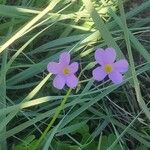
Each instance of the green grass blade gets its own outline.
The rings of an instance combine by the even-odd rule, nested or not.
[[[54,8],[55,6],[59,1],[60,0],[53,0],[44,10],[29,22],[21,29],[6,42],[0,47],[0,53],[4,50],[16,40],[22,36],[23,33],[24,35],[24,31],[25,32],[31,27],[40,19],[47,14],[50,10]]]

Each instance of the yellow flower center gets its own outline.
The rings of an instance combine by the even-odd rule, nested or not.
[[[105,72],[108,73],[112,72],[113,68],[112,69],[112,65],[108,64],[106,64],[104,68]]]
[[[67,75],[71,72],[70,71],[67,67],[65,68],[64,68],[63,72],[66,76]]]

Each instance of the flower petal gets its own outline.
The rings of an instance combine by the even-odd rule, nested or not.
[[[103,80],[106,76],[107,75],[104,71],[102,67],[97,67],[97,68],[93,70],[92,74],[94,79],[99,81]]]
[[[106,64],[110,64],[114,62],[116,58],[116,52],[114,48],[107,48],[106,47],[105,52],[103,56],[104,58],[103,57],[104,60],[105,65]]]
[[[96,62],[100,64],[100,65],[104,65],[104,58],[105,60],[104,56],[104,52],[106,52],[102,49],[100,48],[96,50],[94,56],[95,54],[95,58]]]
[[[52,73],[53,74],[58,74],[60,72],[61,68],[60,64],[55,62],[50,62],[49,64],[48,62],[47,68],[48,72]]]
[[[78,71],[79,65],[77,62],[75,62],[69,65],[69,67],[70,73],[74,74],[75,73]]]
[[[65,80],[61,75],[57,75],[54,79],[53,82],[53,86],[58,89],[62,89],[63,88],[65,84]]]
[[[128,68],[128,64],[127,60],[123,59],[121,60],[120,60],[114,63],[113,66],[115,70],[116,71],[122,73],[123,73],[127,72]]]
[[[62,53],[61,53],[60,57],[59,62],[64,65],[69,65],[70,61],[70,54],[68,52],[64,52]]]
[[[121,73],[117,72],[113,72],[108,75],[110,79],[111,79],[114,84],[119,84],[123,81],[123,77]]]
[[[74,88],[77,86],[78,82],[78,78],[73,74],[72,74],[66,77],[66,84],[69,86],[67,87]]]

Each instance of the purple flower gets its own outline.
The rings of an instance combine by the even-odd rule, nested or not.
[[[120,61],[115,62],[116,58],[116,54],[115,49],[111,48],[108,48],[104,50],[100,48],[96,50],[95,55],[96,63],[100,64],[102,66],[100,66],[93,70],[92,75],[93,73],[93,78],[96,80],[100,81],[103,80],[108,74],[108,76],[112,81],[115,84],[120,84],[123,80],[123,78],[122,73],[123,73],[127,72],[128,68],[128,64],[127,60],[123,59],[119,60]]]
[[[60,55],[59,62],[59,63],[54,62],[50,62],[47,66],[47,69],[50,73],[55,74],[56,74],[56,76],[53,81],[53,85],[58,89],[62,89],[65,85],[66,83],[67,85],[67,86],[71,88],[75,88],[77,86],[78,82],[78,78],[74,75],[78,70],[78,63],[76,62],[72,62],[74,63],[70,64],[70,54],[68,52],[64,52]]]

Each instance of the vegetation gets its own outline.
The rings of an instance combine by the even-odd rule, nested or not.
[[[149,11],[150,7],[150,0],[129,0],[124,1],[120,0],[88,0],[0,0],[0,37],[1,41],[0,50],[0,64],[1,64],[0,77],[0,150],[34,150],[38,149],[47,150],[128,150],[148,150],[150,146],[150,113],[149,109],[150,89],[150,53],[149,49],[150,23]],[[105,48],[112,47],[116,49],[118,60],[124,58],[128,60],[129,64],[129,72],[125,74],[124,81],[118,85],[113,84],[108,78],[101,82],[94,81],[91,73],[95,65],[94,53],[97,48]],[[79,80],[78,86],[74,89],[70,89],[66,86],[61,91],[54,88],[52,83],[54,78],[46,69],[48,63],[52,61],[58,61],[60,54],[64,51],[70,52],[72,60],[78,62],[80,67],[77,73]]]

